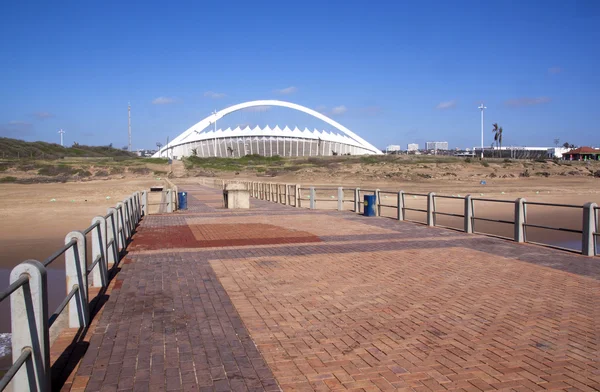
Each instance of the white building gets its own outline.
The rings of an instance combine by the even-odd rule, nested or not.
[[[400,145],[388,145],[386,148],[386,152],[397,152],[401,150],[401,149]]]
[[[551,148],[548,148],[547,153],[547,154],[549,158],[553,158],[562,159],[563,154],[564,154],[570,150],[569,148],[559,147],[555,147]]]
[[[419,145],[416,143],[409,143],[407,146],[407,151],[409,152],[418,151],[419,149]]]
[[[260,100],[247,102],[228,107],[212,114],[186,130],[160,149],[153,157],[167,157],[179,159],[186,156],[211,157],[228,157],[235,158],[247,155],[278,156],[286,157],[297,156],[314,156],[383,154],[380,150],[344,126],[319,112],[300,105],[288,102],[275,100]],[[273,106],[282,107],[303,112],[324,122],[337,130],[333,132],[328,130],[305,129],[282,127],[241,127],[221,129],[217,127],[223,117],[237,111],[255,107],[266,107]]]
[[[426,150],[448,150],[448,142],[426,142]]]

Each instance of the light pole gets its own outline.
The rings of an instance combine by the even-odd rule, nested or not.
[[[61,128],[58,132],[60,135],[60,142],[61,146],[65,146],[63,144],[63,136],[65,132],[65,130],[64,132]]]
[[[481,159],[483,159],[484,137],[484,111],[487,107],[486,108],[482,102],[481,105],[478,107],[481,111]]]
[[[214,116],[214,130],[215,136],[213,145],[215,157],[217,157],[216,141],[217,141],[216,135],[217,117],[217,112],[215,109],[212,113]]]

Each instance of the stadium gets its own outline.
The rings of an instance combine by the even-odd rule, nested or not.
[[[154,156],[177,159],[188,156],[234,158],[255,154],[266,156],[299,157],[342,155],[356,155],[383,154],[380,150],[339,123],[319,112],[294,103],[275,100],[257,100],[234,105],[212,114],[191,127],[161,148]],[[274,106],[300,111],[326,123],[336,131],[301,129],[297,128],[260,126],[229,127],[225,129],[216,129],[216,125],[224,117],[234,112],[252,108],[260,108]]]

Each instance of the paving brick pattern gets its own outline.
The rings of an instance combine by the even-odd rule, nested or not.
[[[188,186],[189,211],[146,218],[134,238],[130,251],[89,341],[89,347],[69,387],[74,391],[255,390],[381,390],[422,391],[550,390],[591,391],[600,389],[600,260],[539,247],[385,219],[361,217],[351,213],[304,210],[253,199],[250,211],[229,211],[219,208],[220,190]],[[280,243],[273,238],[316,238],[319,242]],[[197,245],[215,241],[210,248]]]

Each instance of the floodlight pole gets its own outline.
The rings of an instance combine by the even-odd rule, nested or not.
[[[217,113],[216,109],[211,113],[215,116],[214,121],[214,130],[215,136],[213,145],[215,157],[217,157],[216,142],[217,142],[216,133],[217,127],[216,129],[217,123]]]
[[[64,132],[61,128],[58,132],[60,135],[60,140],[61,146],[64,146],[63,141],[63,136],[65,132],[65,130]]]
[[[483,159],[484,155],[484,149],[483,151],[484,141],[484,111],[487,107],[486,108],[482,102],[481,105],[478,107],[481,111],[481,159]]]

